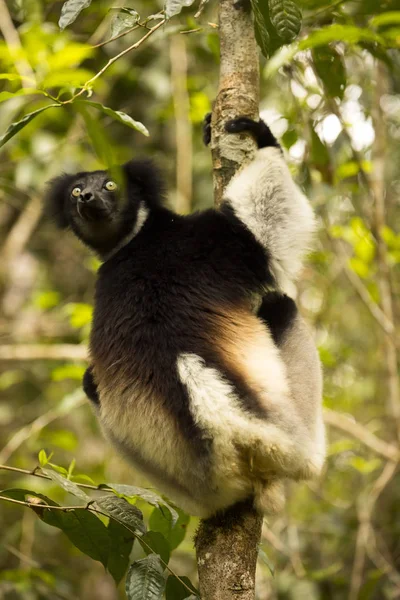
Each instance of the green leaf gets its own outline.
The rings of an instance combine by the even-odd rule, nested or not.
[[[10,92],[6,91],[0,92],[0,102],[3,102],[7,100],[12,99],[19,96],[34,95],[42,95],[47,96],[47,93],[45,91],[36,89],[37,88],[23,88],[14,92]]]
[[[149,531],[138,540],[146,554],[151,554],[152,552],[160,556],[161,560],[166,564],[168,564],[170,556],[170,547],[167,540],[165,538],[161,533],[154,531]]]
[[[325,90],[329,96],[343,99],[344,93],[346,86],[346,72],[344,63],[340,54],[335,49],[328,46],[320,46],[322,47],[315,48],[312,53],[314,63],[315,71],[322,81]]]
[[[292,42],[297,36],[301,28],[301,12],[298,6],[291,0],[268,0],[269,6],[269,13],[271,21],[281,39],[286,43]]]
[[[149,137],[149,133],[146,127],[140,122],[136,121],[129,116],[125,113],[121,111],[116,111],[99,103],[86,100],[87,101],[76,101],[75,104],[84,105],[88,105],[100,111],[116,120],[121,123],[129,127],[138,131],[144,135]]]
[[[122,524],[127,526],[132,530],[144,533],[146,529],[143,519],[142,512],[137,507],[132,505],[127,500],[110,494],[96,499],[96,503],[100,509]]]
[[[375,16],[371,18],[369,22],[370,26],[374,27],[378,27],[396,24],[400,24],[400,11],[389,11]]]
[[[71,494],[77,497],[86,502],[90,501],[90,497],[80,488],[76,484],[69,480],[63,477],[58,473],[53,470],[49,469],[42,468],[43,473],[52,479],[56,483],[65,490]]]
[[[60,29],[64,29],[73,22],[74,22],[81,11],[90,6],[92,0],[67,0],[62,7],[61,14],[58,24]]]
[[[117,586],[125,574],[128,567],[130,555],[134,541],[131,533],[124,527],[112,519],[110,519],[107,529],[110,537],[110,552],[107,565],[107,569],[114,579]]]
[[[369,42],[376,42],[385,46],[385,39],[368,29],[349,25],[334,24],[317,30],[312,31],[308,37],[298,43],[298,50],[304,50],[326,45],[332,42],[343,42],[352,45],[356,44],[362,41]]]
[[[274,564],[263,549],[259,547],[258,553],[258,557],[268,568],[272,576],[274,576],[275,570],[275,566]]]
[[[104,487],[112,489],[119,495],[130,499],[134,499],[138,497],[150,504],[159,508],[163,512],[165,512],[165,508],[171,513],[172,521],[175,526],[179,516],[176,510],[171,507],[162,497],[149,490],[143,488],[121,484],[114,484],[110,483],[99,487],[104,489]]]
[[[122,8],[114,17],[111,23],[111,36],[114,37],[118,35],[124,31],[129,29],[133,27],[139,20],[140,17],[136,10]]]
[[[171,515],[169,511],[162,511],[158,508],[155,508],[151,514],[149,520],[149,525],[152,530],[162,533],[162,534],[168,542],[171,550],[176,549],[183,540],[186,534],[188,524],[190,520],[190,516],[178,509],[179,518],[175,524],[173,523]]]
[[[194,0],[166,0],[164,6],[165,14],[167,19],[169,19],[173,16],[179,14],[184,7],[188,7],[193,4]]]
[[[264,56],[267,58],[269,57],[270,38],[267,26],[259,5],[259,0],[251,0],[251,4],[253,12],[254,18],[254,22],[255,34],[256,40]]]
[[[191,596],[189,590],[186,588],[189,588],[193,593],[194,598],[200,598],[199,593],[193,585],[188,577],[180,577],[179,579],[173,575],[170,575],[167,580],[166,585],[166,600],[185,600]],[[183,585],[183,582],[187,586]]]
[[[128,600],[161,600],[165,587],[165,580],[160,559],[157,555],[151,554],[145,558],[134,562],[129,569],[126,579],[126,584],[125,589]]]
[[[84,103],[76,103],[76,107],[78,111],[84,119],[87,131],[93,147],[98,158],[107,168],[111,168],[114,163],[114,155],[112,146],[108,139],[106,132],[92,116],[87,109]],[[86,325],[83,323],[80,325],[73,325],[78,327]],[[72,318],[71,323],[72,325]]]
[[[42,448],[39,452],[38,457],[40,466],[43,467],[48,463],[51,458],[52,454],[48,457],[46,451],[43,449]]]
[[[0,138],[0,147],[1,147],[27,125],[37,116],[41,113],[51,108],[57,107],[58,108],[62,105],[58,104],[50,104],[30,113],[26,114],[23,118],[18,121],[11,124],[6,131]]]
[[[318,135],[312,126],[311,131],[311,157],[312,163],[318,167],[323,167],[329,164],[330,158],[328,150],[325,144],[321,140]]]
[[[79,508],[69,511],[65,511],[57,509],[53,510],[36,506],[34,501],[39,498],[40,504],[46,504],[57,508],[59,505],[47,497],[42,494],[24,489],[10,489],[1,492],[2,495],[22,501],[32,502],[30,508],[38,515],[41,520],[47,524],[62,530],[71,542],[81,551],[93,559],[99,561],[106,567],[108,562],[110,547],[110,540],[108,531],[105,525],[101,522],[99,518],[85,509]]]

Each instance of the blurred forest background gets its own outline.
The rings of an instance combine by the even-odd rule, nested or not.
[[[330,448],[324,474],[319,482],[290,486],[286,512],[265,522],[257,579],[259,600],[400,599],[400,480],[397,470],[400,434],[399,341],[395,326],[400,311],[400,56],[400,3],[396,0],[352,0],[346,1],[300,0],[304,20],[298,42],[273,52],[269,60],[261,60],[261,113],[284,146],[293,174],[310,198],[318,217],[319,235],[299,287],[298,302],[315,333],[325,373],[324,401]],[[93,106],[66,105],[41,112],[0,150],[0,464],[29,472],[38,465],[38,454],[43,448],[58,471],[76,482],[116,482],[146,486],[105,442],[81,390],[97,261],[71,234],[59,232],[40,215],[45,181],[61,172],[101,168],[112,159],[123,162],[134,156],[151,156],[159,163],[169,180],[169,204],[183,213],[213,205],[211,153],[201,145],[201,122],[218,90],[217,2],[210,0],[196,20],[197,5],[184,10],[138,47],[117,60],[94,82],[91,100],[123,112],[148,127],[149,138]],[[23,116],[52,103],[37,88],[65,99],[102,69],[108,61],[144,35],[142,26],[104,45],[121,26],[115,16],[132,26],[132,12],[109,11],[115,5],[137,10],[142,20],[163,8],[156,0],[115,1],[97,0],[63,31],[57,25],[63,2],[47,0],[0,0],[0,135]],[[80,553],[61,531],[42,522],[31,509],[0,500],[0,599],[51,599],[112,600],[125,597],[101,564]],[[25,488],[46,494],[63,505],[72,502],[56,483],[0,468],[0,488]],[[196,567],[192,543],[196,520],[192,519],[185,539],[174,553],[170,565],[196,582]],[[135,544],[133,556],[142,556]],[[151,508],[142,505],[146,518]]]

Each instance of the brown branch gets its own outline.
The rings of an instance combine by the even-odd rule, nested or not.
[[[386,442],[382,440],[363,426],[355,421],[352,420],[344,414],[339,413],[330,409],[324,408],[324,419],[325,423],[341,430],[347,433],[358,440],[378,454],[391,461],[397,462],[400,458],[400,449],[394,445]]]
[[[29,470],[0,464],[0,470],[3,470],[18,473],[20,474],[34,476],[39,478],[46,479],[52,482],[53,480],[48,476],[39,472],[40,467],[37,467],[31,471]],[[108,490],[104,488],[99,488],[99,486],[92,485],[88,484],[74,482],[77,486],[88,489],[105,492],[111,491],[113,490]]]
[[[236,8],[231,0],[219,0],[219,26],[221,57],[219,91],[214,107],[212,121],[212,138],[211,145],[213,161],[215,201],[217,205],[221,202],[223,192],[227,184],[237,170],[255,152],[255,144],[249,136],[230,136],[223,130],[226,120],[243,114],[254,118],[258,118],[259,94],[259,72],[258,51],[255,40],[251,14],[244,7]],[[198,566],[200,593],[203,600],[255,600],[255,572],[263,517],[255,511],[252,501],[231,507],[222,515],[200,522],[195,542]]]

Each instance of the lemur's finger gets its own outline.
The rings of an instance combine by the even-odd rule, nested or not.
[[[235,133],[248,132],[252,134],[257,142],[258,148],[271,147],[281,148],[279,144],[267,125],[262,120],[256,121],[245,116],[227,121],[225,125],[225,130],[229,133]]]
[[[212,114],[211,112],[206,114],[203,120],[203,141],[206,146],[210,145],[211,139],[211,120]]]

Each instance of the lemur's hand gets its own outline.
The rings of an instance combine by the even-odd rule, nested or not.
[[[203,141],[206,146],[210,145],[211,139],[211,120],[212,114],[211,112],[206,114],[203,120]]]
[[[225,130],[229,133],[237,133],[246,132],[251,133],[257,142],[258,148],[271,147],[281,148],[279,144],[267,125],[262,120],[256,121],[244,116],[230,120],[225,123]]]

